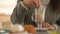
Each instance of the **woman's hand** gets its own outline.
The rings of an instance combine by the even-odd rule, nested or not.
[[[49,24],[50,23],[43,23],[42,26],[43,28],[47,28],[51,30],[55,30],[55,27],[54,26]]]
[[[28,7],[31,7],[29,8],[35,7],[39,8],[40,6],[40,0],[23,0],[23,4]]]

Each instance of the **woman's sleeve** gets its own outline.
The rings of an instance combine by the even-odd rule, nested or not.
[[[17,24],[15,23],[21,24],[24,20],[25,15],[26,11],[25,8],[20,4],[22,3],[18,3],[16,7],[15,7],[11,16],[11,20],[13,24]]]

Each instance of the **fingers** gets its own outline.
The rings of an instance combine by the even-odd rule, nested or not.
[[[44,28],[50,28],[51,25],[48,23],[43,23],[42,26]]]
[[[40,0],[33,0],[37,8],[40,7]]]
[[[40,1],[38,0],[24,0],[23,2],[26,6],[31,7],[40,7]]]
[[[30,7],[34,7],[35,6],[33,0],[30,0]]]
[[[37,2],[36,5],[38,7],[40,7],[40,1],[39,0],[35,1]]]

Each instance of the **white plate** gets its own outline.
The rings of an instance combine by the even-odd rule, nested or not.
[[[36,28],[36,30],[46,30],[50,28],[48,28]]]

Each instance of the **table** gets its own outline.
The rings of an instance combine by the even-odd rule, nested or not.
[[[37,34],[49,34],[47,31],[43,30],[37,30]]]

